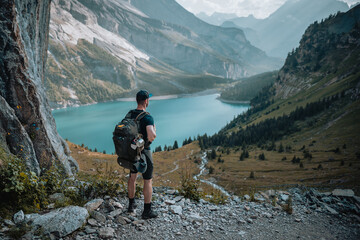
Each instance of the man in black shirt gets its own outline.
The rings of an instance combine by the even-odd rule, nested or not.
[[[140,133],[142,134],[145,141],[145,146],[142,152],[146,156],[147,167],[146,171],[142,174],[144,182],[143,192],[144,196],[144,210],[142,214],[142,218],[145,219],[153,218],[157,217],[157,213],[151,209],[152,189],[152,185],[153,163],[152,154],[150,149],[150,145],[156,137],[156,130],[153,117],[149,114],[146,114],[140,121]],[[140,113],[145,112],[149,104],[149,98],[150,96],[148,92],[144,90],[140,90],[136,95],[137,107],[135,110],[131,110],[131,118],[136,118]],[[130,176],[128,182],[128,191],[129,203],[128,212],[133,212],[136,207],[135,198],[135,184],[137,176],[137,171],[130,171]]]

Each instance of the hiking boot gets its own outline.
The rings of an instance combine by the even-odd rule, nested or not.
[[[150,209],[150,210],[145,211],[144,209],[144,212],[142,214],[142,219],[146,220],[147,219],[156,218],[158,215],[156,212]]]
[[[129,213],[133,213],[135,210],[137,206],[138,205],[134,202],[135,203],[129,203],[129,204],[127,212]]]

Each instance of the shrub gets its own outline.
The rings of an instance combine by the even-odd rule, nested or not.
[[[292,163],[297,164],[295,163],[300,163],[300,160],[302,160],[298,157],[296,157],[295,154],[292,160]]]
[[[265,155],[266,154],[262,153],[259,155],[259,159],[262,160],[266,160]]]
[[[282,159],[282,161],[288,160],[287,159],[285,155]]]
[[[200,199],[200,194],[198,190],[200,183],[200,181],[192,178],[189,173],[184,173],[186,174],[182,174],[181,179],[181,186],[178,190],[180,194],[187,198],[197,201],[201,200]]]
[[[254,172],[252,170],[249,177],[250,179],[254,179],[255,177]]]

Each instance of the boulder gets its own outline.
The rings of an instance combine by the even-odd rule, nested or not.
[[[100,238],[110,238],[114,237],[115,230],[113,228],[109,227],[104,227],[100,229],[99,229],[98,233]]]
[[[20,211],[14,214],[13,219],[15,224],[19,224],[23,222],[25,220],[25,216],[23,211],[21,209]]]
[[[332,195],[334,196],[343,197],[354,197],[355,195],[353,190],[349,189],[336,189],[332,191]]]
[[[182,215],[182,207],[178,205],[172,205],[169,207],[171,212],[178,215]]]
[[[88,202],[83,206],[90,212],[96,210],[103,202],[105,200],[101,199],[95,199],[93,200]]]
[[[43,215],[39,215],[38,217],[33,220],[32,225],[33,227],[40,228],[43,233],[46,234],[54,233],[58,237],[63,237],[73,232],[83,226],[86,222],[86,221],[89,216],[88,211],[84,208],[76,206],[68,206],[70,207],[61,208]]]

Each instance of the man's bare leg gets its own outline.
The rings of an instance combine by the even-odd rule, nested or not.
[[[136,183],[137,173],[130,173],[130,175],[128,181],[128,193],[129,203],[128,212],[133,212],[136,207],[135,201],[135,197]]]
[[[144,198],[144,203],[151,203],[152,195],[152,190],[153,192],[152,185],[152,179],[148,179],[150,180],[144,180],[144,186],[143,190]]]

